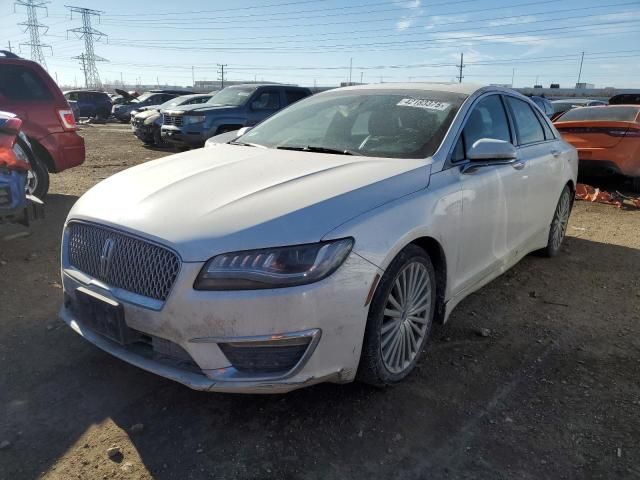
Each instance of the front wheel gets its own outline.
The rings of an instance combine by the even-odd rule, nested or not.
[[[573,201],[571,189],[567,186],[565,186],[559,199],[550,227],[547,246],[539,252],[545,256],[554,257],[559,253],[562,242],[565,236],[570,214],[572,209]]]
[[[378,386],[391,385],[404,379],[414,368],[429,336],[433,319],[436,299],[435,271],[428,255],[424,250],[414,245],[409,245],[402,250],[392,262],[377,287],[370,307],[357,377],[361,381]]]

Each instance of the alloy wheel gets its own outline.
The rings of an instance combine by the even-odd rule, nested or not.
[[[552,224],[552,232],[551,239],[552,245],[555,250],[559,249],[565,235],[571,209],[571,203],[570,194],[567,189],[560,198]]]
[[[416,261],[408,264],[399,272],[389,293],[385,307],[380,331],[381,339],[382,360],[386,368],[393,373],[400,373],[410,366],[422,347],[423,341],[428,330],[430,320],[429,315],[431,311],[432,286],[428,271],[424,264]]]

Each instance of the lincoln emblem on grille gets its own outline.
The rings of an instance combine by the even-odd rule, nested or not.
[[[115,242],[112,238],[107,238],[104,243],[102,249],[100,259],[100,274],[102,277],[106,277],[108,273],[111,259],[114,250]]]

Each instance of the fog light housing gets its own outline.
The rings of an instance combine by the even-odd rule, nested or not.
[[[300,362],[307,352],[312,341],[312,336],[284,337],[274,335],[271,339],[265,340],[217,343],[219,347],[235,369],[240,372],[250,374],[285,373],[295,368]]]

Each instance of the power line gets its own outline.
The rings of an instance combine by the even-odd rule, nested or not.
[[[497,21],[522,18],[523,15],[553,15],[553,18],[536,21],[527,23],[551,22],[561,20],[567,20],[579,18],[584,18],[596,16],[600,17],[602,14],[582,15],[579,16],[575,15],[559,18],[557,14],[570,12],[575,13],[575,8],[555,10],[551,13],[548,9],[544,11],[526,12],[515,15],[485,18],[476,18],[469,20],[463,20],[442,22],[438,20],[438,26],[444,26],[483,22]],[[279,33],[278,38],[283,39],[301,37],[307,39],[310,37],[338,36],[343,39],[347,34],[362,33],[368,33],[373,32],[379,34],[381,28],[375,28],[371,29],[366,29],[332,32],[307,32],[296,34],[283,35]],[[417,34],[423,35],[434,31],[425,32],[425,27],[422,25],[408,26],[402,33],[387,36],[400,36],[404,37]],[[632,5],[637,5],[637,0],[629,2],[602,4],[596,6],[582,7],[581,11]],[[189,42],[228,42],[228,37],[218,38],[172,39],[172,42],[178,42],[182,43]],[[123,38],[111,38],[118,40],[140,41],[147,42],[159,42],[166,44],[167,41],[166,37],[160,38],[145,38],[141,39]],[[252,37],[242,35],[242,40],[265,40],[273,39],[273,35],[251,36]],[[632,12],[608,12],[611,13],[621,15],[634,13]],[[406,30],[418,29],[421,31],[414,33],[407,33]],[[381,38],[378,34],[372,38]],[[238,39],[233,43],[238,45]],[[262,43],[272,43],[274,42],[259,42]],[[476,29],[485,27],[473,27]],[[357,37],[360,38],[371,38],[369,37]],[[509,24],[502,24],[501,27]],[[515,24],[523,24],[519,22]]]
[[[459,28],[443,30],[433,30],[417,32],[381,35],[377,29],[378,35],[352,37],[348,40],[355,39],[360,40],[370,38],[380,39],[381,38],[393,38],[400,37],[405,38],[409,36],[429,36],[437,33],[458,32]],[[188,45],[194,42],[201,44],[214,45],[219,44],[226,45],[229,39],[218,38],[212,39],[201,39],[174,39],[172,44],[183,44]],[[528,22],[525,24],[545,23],[545,24],[567,20],[573,20],[586,18],[601,17],[601,14],[579,15],[574,15],[567,17],[555,17],[551,19],[544,19]],[[166,39],[142,39],[122,38],[116,37],[112,40],[119,41],[139,41],[147,45],[166,44]],[[289,40],[261,40],[259,45],[272,44],[284,44],[289,45],[296,42]],[[489,25],[483,25],[472,28],[474,30],[491,29],[495,29],[497,26]],[[521,21],[511,23],[502,23],[500,27],[524,25]],[[500,20],[506,18],[519,18],[520,16],[514,17],[503,17],[484,19],[481,21],[489,21]],[[243,40],[251,40],[267,38],[272,39],[273,35],[266,37],[243,37]],[[254,42],[248,42],[234,41],[234,45],[254,45]],[[467,23],[471,21],[465,21],[461,22],[453,22],[441,23],[440,26],[445,26],[460,23]],[[312,40],[316,45],[321,42],[332,41],[334,39],[321,39],[317,40]],[[616,15],[631,14],[635,12],[616,12]],[[279,39],[290,37],[297,37],[301,35],[283,36],[278,35]],[[336,32],[342,39],[346,36],[341,32]],[[565,28],[572,28],[572,26],[566,26]],[[321,35],[329,35],[327,32]],[[305,37],[312,36],[309,33]],[[474,19],[473,23],[479,22]]]
[[[313,27],[319,25],[317,21],[310,23],[298,23],[292,24],[291,20],[302,20],[310,18],[306,16],[283,18],[277,20],[289,21],[289,25],[274,25],[272,20],[268,22],[263,22],[259,25],[247,25],[247,20],[241,21],[242,25],[237,25],[232,28],[237,29],[269,29],[297,27]],[[145,29],[151,29],[155,28],[164,29],[193,30],[218,30],[227,29],[230,27],[220,26],[216,27],[211,25],[203,26],[194,26],[192,22],[184,26],[176,26],[169,22],[164,23],[166,24],[145,25]],[[334,25],[350,25],[364,23],[375,23],[393,21],[397,20],[397,16],[369,19],[354,19],[337,22],[321,22],[323,27]],[[533,1],[509,5],[510,8],[557,3],[557,0],[544,0],[540,1]],[[505,9],[505,5],[495,7],[485,8],[470,10],[466,10],[462,13],[466,14]],[[221,22],[213,20],[208,23],[213,24],[222,24],[237,23],[230,20]],[[123,27],[128,28],[131,26],[118,21],[119,24],[109,23],[115,27]],[[431,17],[431,15],[416,15],[412,17],[414,19]],[[439,15],[451,15],[457,12],[440,12]],[[447,5],[454,3],[450,1]]]
[[[39,23],[37,15],[37,8],[43,8],[48,15],[47,7],[45,5],[50,2],[45,1],[29,0],[18,0],[14,2],[14,13],[16,6],[24,6],[27,10],[27,21],[17,24],[25,27],[25,32],[29,30],[30,39],[30,43],[21,43],[20,45],[30,46],[31,50],[31,59],[41,64],[46,69],[47,67],[42,48],[50,48],[53,55],[52,46],[40,42],[40,29],[45,29],[44,33],[48,32],[48,27]]]
[[[80,55],[72,58],[80,60],[85,79],[85,84],[86,88],[101,88],[101,83],[98,70],[96,64],[97,61],[105,61],[107,60],[94,54],[94,39],[99,40],[106,35],[92,27],[91,20],[92,16],[100,17],[103,12],[96,10],[86,8],[71,6],[65,6],[70,9],[71,19],[74,12],[81,14],[82,20],[82,27],[68,30],[67,32],[72,32],[76,34],[77,38],[84,39],[85,47],[85,52]]]

